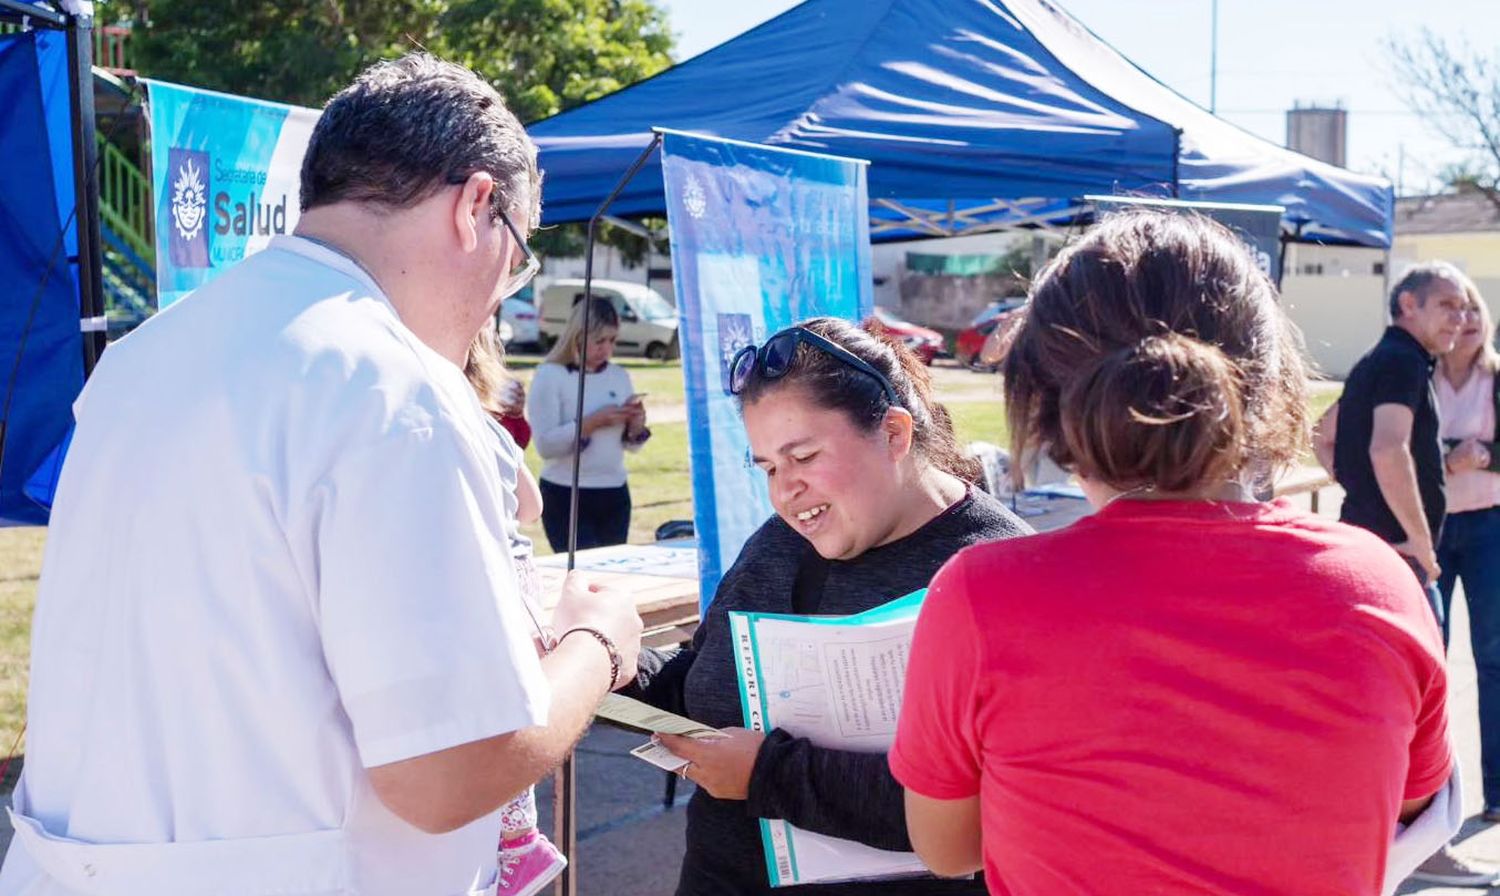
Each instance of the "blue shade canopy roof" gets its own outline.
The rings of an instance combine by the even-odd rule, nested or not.
[[[1283,205],[1287,232],[1299,237],[1388,246],[1393,199],[1390,185],[1291,152],[1221,121],[1157,82],[1048,0],[808,0],[765,24],[640,84],[535,124],[528,130],[539,146],[546,175],[544,222],[587,220],[649,139],[654,126],[868,160],[873,235],[879,240],[938,235],[1070,219],[1079,212],[1085,194],[1140,193],[1195,200]],[[664,208],[660,168],[653,160],[610,209],[617,216],[660,214]]]

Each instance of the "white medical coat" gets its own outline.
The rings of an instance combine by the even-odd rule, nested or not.
[[[283,237],[109,348],[76,405],[78,425],[57,491],[34,621],[27,763],[15,799],[17,834],[0,875],[0,894],[457,894],[483,891],[493,882],[498,815],[445,835],[426,835],[396,818],[375,798],[365,769],[545,722],[547,692],[508,556],[498,476],[482,410],[459,370],[416,339],[365,273],[343,256],[304,239]]]

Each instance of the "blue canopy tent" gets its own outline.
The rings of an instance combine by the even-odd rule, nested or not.
[[[954,235],[1067,222],[1089,212],[1085,195],[1131,193],[1187,200],[1282,205],[1286,238],[1385,247],[1390,245],[1394,195],[1389,182],[1328,165],[1263,140],[1213,116],[1152,78],[1049,0],[949,0],[922,4],[888,0],[809,0],[751,31],[643,82],[530,126],[547,176],[544,223],[586,220],[649,139],[654,126],[870,160],[871,236],[878,241]],[[611,208],[616,216],[660,215],[664,208],[660,165],[653,163],[638,175]]]
[[[81,320],[102,320],[96,179],[82,176],[95,160],[89,18],[18,0],[0,0],[0,22],[23,24],[29,29],[0,36],[0,487],[0,525],[45,524],[48,506],[71,421],[71,406],[102,345],[102,332],[83,333]]]

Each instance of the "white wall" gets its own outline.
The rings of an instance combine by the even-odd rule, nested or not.
[[[1323,375],[1340,379],[1346,376],[1356,361],[1375,344],[1386,326],[1386,279],[1383,271],[1387,260],[1385,250],[1289,244],[1285,259],[1281,301],[1291,319],[1301,328],[1309,354]]]

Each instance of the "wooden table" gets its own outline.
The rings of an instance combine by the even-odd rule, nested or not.
[[[699,580],[696,542],[690,538],[645,545],[623,545],[579,551],[576,557],[576,570],[588,573],[591,579],[626,594],[633,600],[645,626],[642,643],[654,647],[673,646],[691,638],[699,620]],[[536,561],[545,610],[550,612],[556,605],[566,573],[566,554],[540,558]]]

